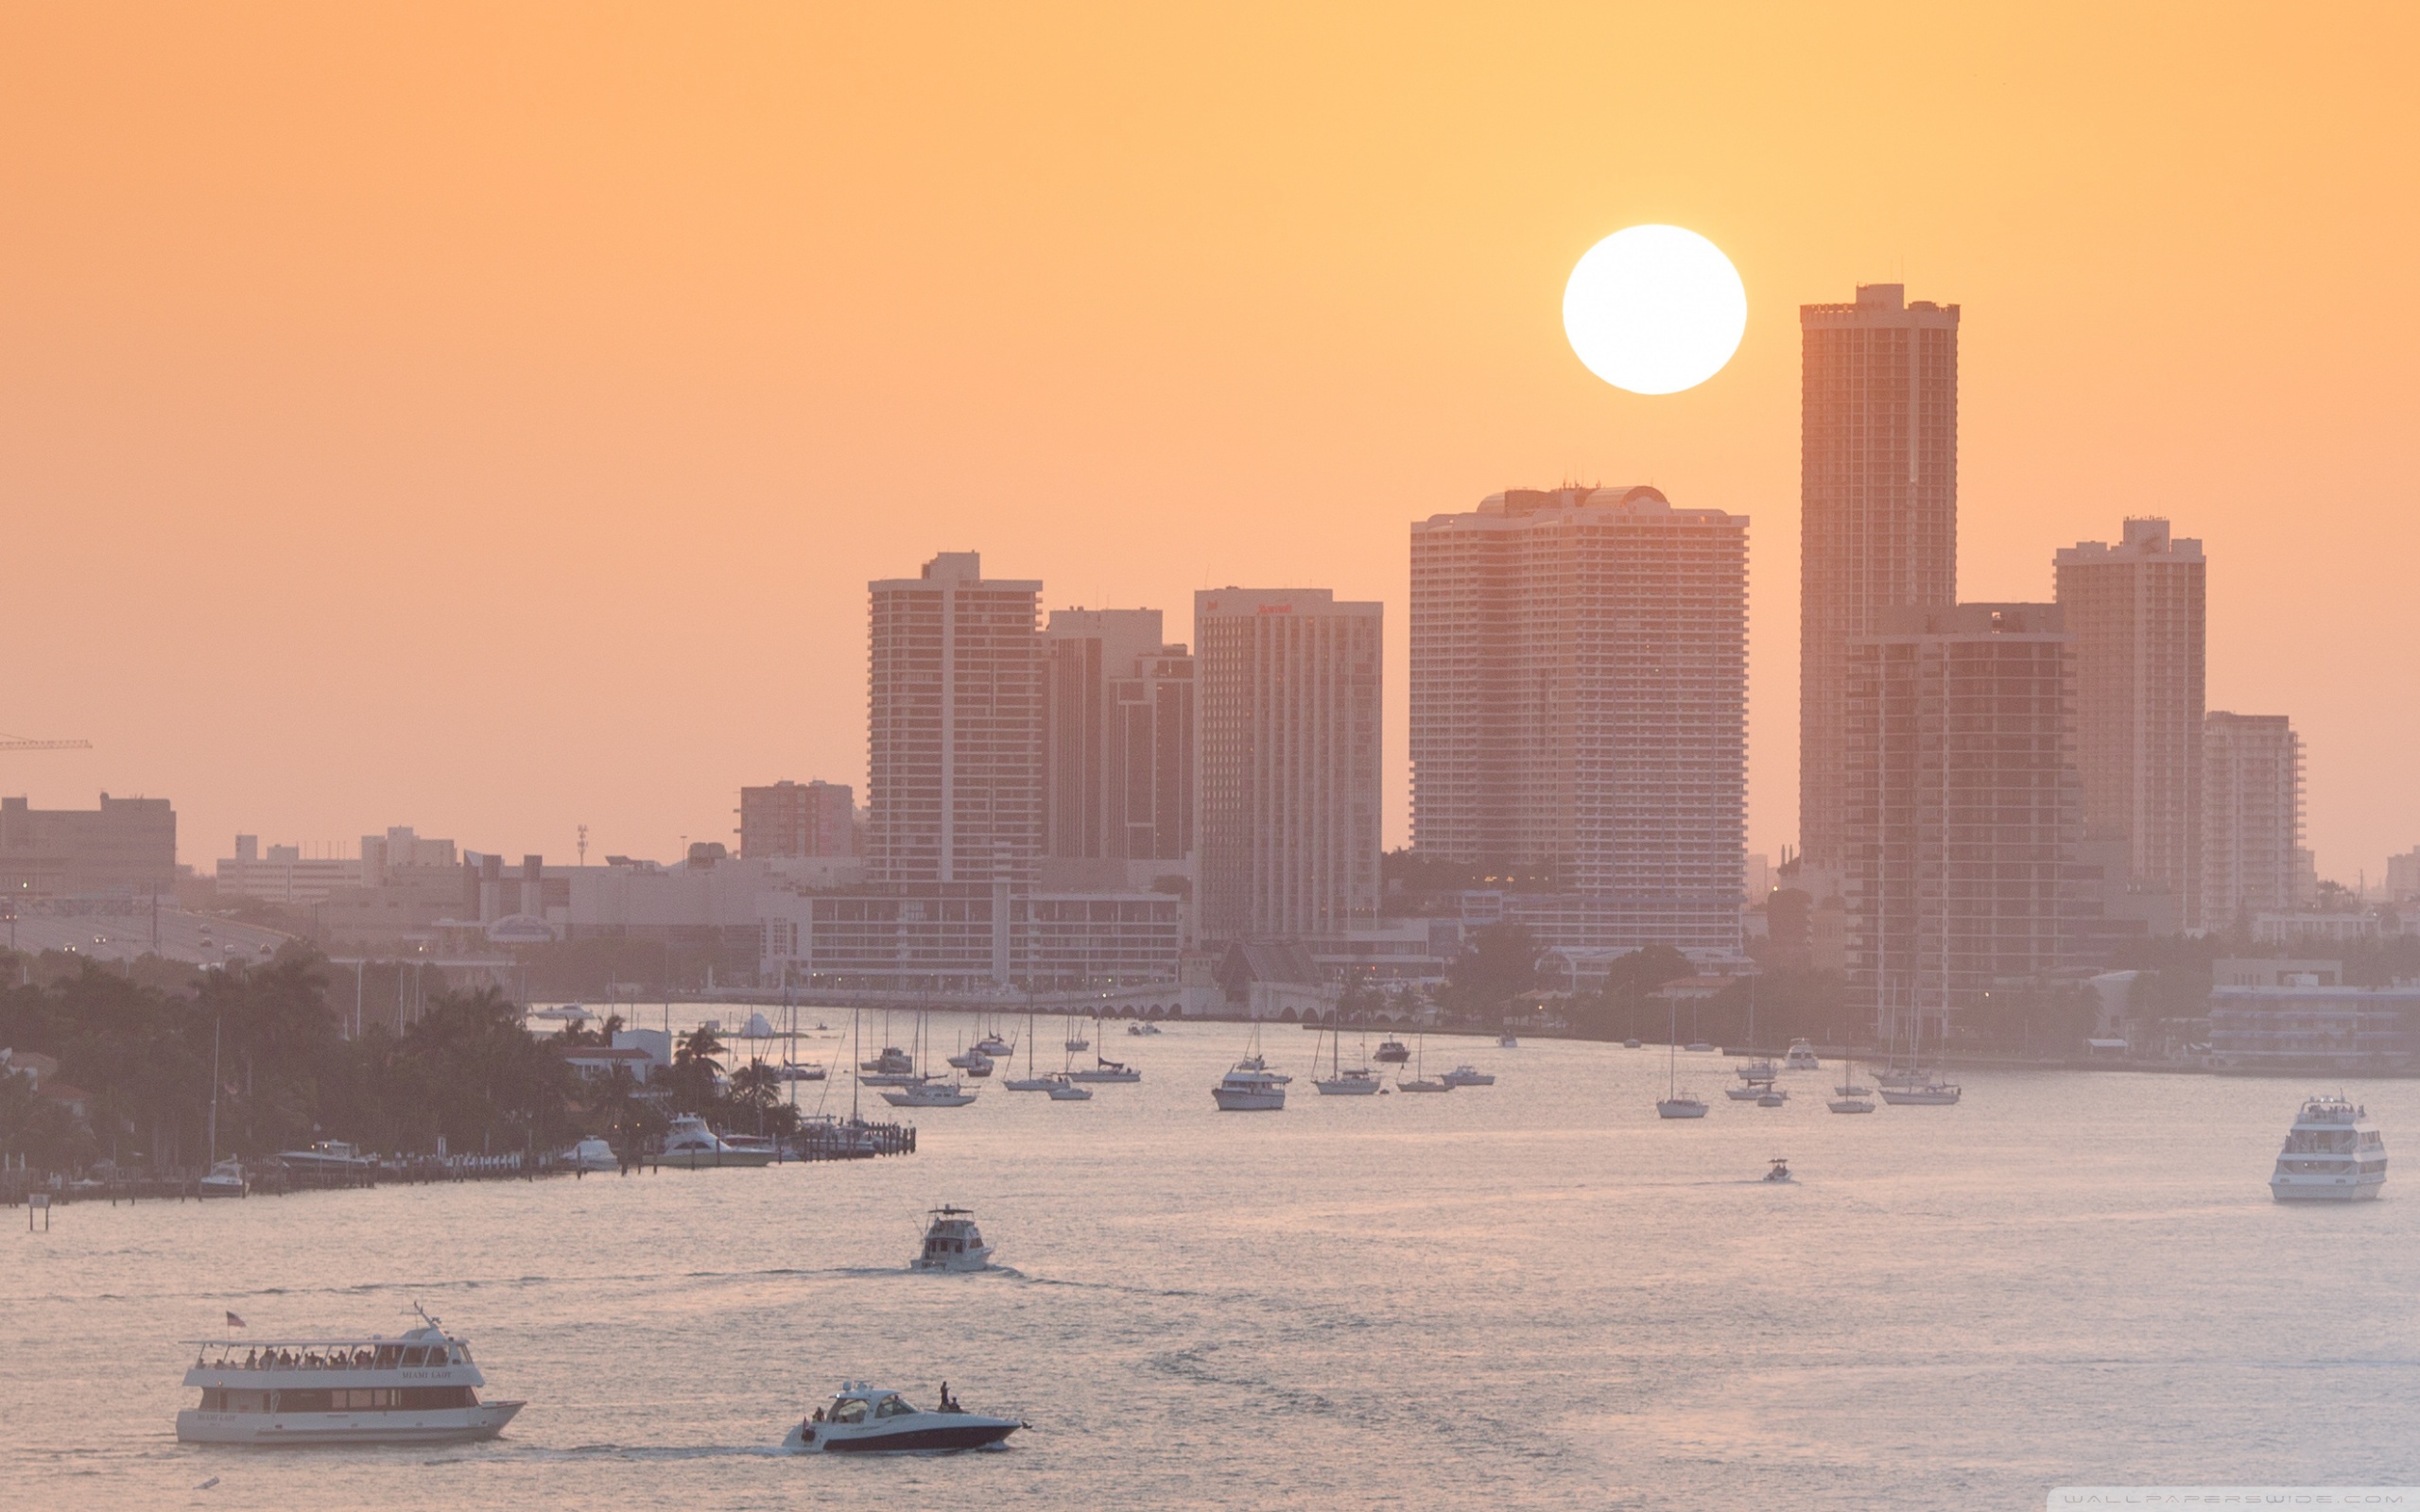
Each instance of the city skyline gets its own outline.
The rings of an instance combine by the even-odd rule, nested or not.
[[[403,820],[519,853],[569,854],[583,822],[598,850],[661,855],[727,830],[731,791],[783,775],[863,782],[856,612],[866,578],[959,541],[1085,604],[1175,604],[1221,582],[1316,582],[1388,607],[1387,843],[1409,838],[1402,524],[1520,482],[1635,480],[1759,522],[1750,645],[1750,851],[1796,844],[1797,306],[1888,281],[1962,307],[1959,590],[1969,599],[2045,600],[2049,551],[2160,514],[2210,550],[2210,707],[2290,712],[2309,755],[2311,849],[2348,884],[2420,837],[2420,799],[2397,775],[2420,713],[2377,691],[2420,681],[2420,649],[2390,630],[2395,563],[2413,550],[2411,444],[2399,417],[2420,301],[2398,278],[2411,104],[2357,77],[2391,59],[2347,18],[2233,50],[2118,18],[2079,48],[2058,23],[2015,44],[1954,26],[1927,35],[1982,61],[1962,81],[1885,72],[1863,26],[1786,17],[1708,50],[1703,19],[1606,17],[1545,58],[1515,41],[1415,33],[1383,78],[1335,36],[1236,52],[1259,94],[1068,89],[1107,55],[1062,21],[929,42],[874,21],[835,51],[804,26],[743,15],[712,46],[643,26],[562,67],[535,22],[481,32],[500,64],[546,83],[451,88],[458,20],[402,42],[362,22],[167,19],[133,43],[64,11],[29,20],[8,63],[9,356],[0,366],[12,528],[29,557],[113,565],[97,595],[64,574],[23,584],[17,663],[0,730],[93,738],[95,750],[7,756],[0,789],[55,808],[108,792],[172,797],[195,864],[246,832],[316,846]],[[1737,262],[1751,305],[1733,365],[1695,391],[1649,399],[1606,389],[1564,348],[1555,301],[1572,260],[1607,232],[1647,219],[1698,227]],[[889,138],[860,62],[909,53],[972,113]],[[1628,46],[1676,60],[1630,88],[1643,133],[1603,132],[1581,60]],[[568,143],[550,123],[608,118],[646,78],[654,159]],[[425,99],[429,130],[398,134],[374,101]],[[2035,104],[2047,86],[2082,104],[2045,132]],[[1174,86],[1189,76],[1172,53],[1131,76]],[[1441,161],[1428,111],[1464,122]],[[2359,302],[2360,321],[2312,318],[2319,300]],[[1834,89],[1894,81],[1851,113]]]

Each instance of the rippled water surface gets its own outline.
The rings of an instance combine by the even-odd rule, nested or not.
[[[1282,1114],[1218,1114],[1206,1091],[1242,1045],[1232,1024],[1103,1040],[1147,1077],[1074,1105],[987,1087],[973,1108],[921,1111],[922,1153],[875,1162],[60,1210],[49,1234],[0,1231],[0,1501],[48,1507],[581,1506],[644,1509],[1157,1506],[2038,1507],[2053,1484],[2420,1482],[2413,1306],[2420,1262],[2420,1082],[2359,1085],[2400,1162],[2380,1203],[2279,1208],[2264,1184],[2301,1083],[2128,1075],[1969,1074],[1964,1105],[1834,1117],[1822,1105],[1835,1073],[1795,1074],[1786,1108],[1721,1101],[1698,1124],[1655,1120],[1665,1057],[1601,1045],[1430,1040],[1429,1070],[1468,1057],[1502,1079],[1444,1096],[1320,1099],[1303,1076]],[[415,1299],[473,1340],[495,1395],[530,1402],[501,1441],[448,1451],[243,1451],[176,1444],[187,1348],[233,1308],[261,1334],[396,1330]],[[871,1377],[928,1400],[942,1378],[969,1405],[1030,1420],[1007,1452],[870,1460],[776,1453],[784,1431],[841,1377]],[[1006,1270],[955,1279],[904,1273],[925,1207],[972,1205]],[[1313,1036],[1288,1028],[1268,1039],[1282,1069],[1306,1073]],[[1683,1055],[1681,1074],[1712,1098],[1730,1063]],[[1789,1156],[1797,1185],[1758,1181],[1772,1155]]]

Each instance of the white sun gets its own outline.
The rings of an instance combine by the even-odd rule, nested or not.
[[[1564,323],[1571,346],[1586,368],[1611,385],[1639,394],[1667,394],[1693,387],[1720,371],[1735,352],[1744,333],[1747,306],[1744,285],[1732,263],[1711,241],[1682,227],[1651,224],[1629,227],[1599,242],[1580,260],[1569,277],[1564,299]]]

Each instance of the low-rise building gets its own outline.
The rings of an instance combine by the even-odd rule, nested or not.
[[[2385,987],[2346,986],[2341,961],[2306,959],[2221,959],[2214,967],[2214,985],[2208,1002],[2210,1067],[2222,1072],[2377,1074],[2412,1069],[2420,1057],[2420,982],[2400,982]]]
[[[234,837],[234,854],[216,862],[216,886],[220,897],[242,897],[285,907],[306,908],[320,904],[338,890],[361,886],[365,877],[360,858],[305,857],[298,845],[270,845],[264,856],[257,835],[239,834]]]
[[[95,810],[34,810],[24,796],[0,799],[0,894],[35,898],[99,894],[173,894],[177,882],[175,814],[168,799],[119,799],[103,792]]]

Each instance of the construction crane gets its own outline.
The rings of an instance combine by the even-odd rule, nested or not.
[[[24,750],[92,749],[92,742],[83,739],[53,740],[30,739],[0,733],[0,751]]]

